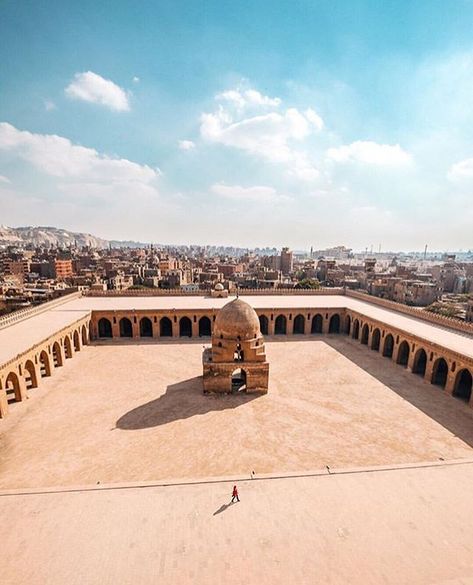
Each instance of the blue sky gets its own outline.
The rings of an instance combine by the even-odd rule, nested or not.
[[[161,242],[318,247],[343,243],[359,249],[380,245],[385,249],[451,249],[473,247],[473,2],[469,0],[373,0],[282,2],[124,2],[12,1],[0,1],[0,225],[53,225],[110,238]]]

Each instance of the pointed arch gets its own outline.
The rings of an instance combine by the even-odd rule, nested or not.
[[[7,377],[5,381],[5,387],[7,398],[8,403],[20,401],[22,400],[20,382],[18,375],[14,372],[10,372]]]
[[[366,345],[368,345],[369,337],[369,325],[366,323],[365,323],[362,328],[361,335],[361,344]]]
[[[302,314],[298,314],[294,319],[293,324],[293,334],[304,334],[305,332],[305,318]]]
[[[192,323],[189,317],[182,317],[179,322],[179,331],[180,337],[192,337]]]
[[[260,327],[261,333],[264,335],[268,335],[269,327],[269,323],[268,318],[264,315],[260,315],[259,317]]]
[[[351,319],[350,315],[346,315],[344,328],[344,332],[348,335],[350,335],[351,325]]]
[[[329,323],[329,333],[335,334],[339,334],[340,332],[340,316],[339,314],[335,314],[331,316]]]
[[[372,350],[379,351],[380,346],[381,334],[380,330],[379,328],[375,328],[372,335],[371,348]]]
[[[241,392],[246,391],[247,383],[247,375],[245,370],[241,368],[237,368],[237,369],[233,371],[231,378],[231,386],[232,392]]]
[[[211,336],[211,321],[209,317],[205,316],[204,316],[199,319],[199,336],[202,337],[206,337]]]
[[[119,323],[119,327],[120,337],[123,338],[129,338],[133,337],[133,329],[132,324],[130,319],[126,317],[124,317],[120,319]]]
[[[423,348],[419,348],[415,354],[414,359],[412,371],[413,373],[421,376],[425,375],[427,364],[427,353]]]
[[[458,372],[455,381],[453,396],[468,403],[471,401],[472,392],[473,378],[471,373],[468,369],[464,368]]]
[[[40,353],[39,357],[40,375],[42,378],[51,376],[51,366],[50,359],[48,353],[44,350]]]
[[[392,334],[388,334],[384,340],[383,351],[382,355],[385,357],[392,358],[394,349],[394,339]]]
[[[104,317],[98,320],[98,334],[99,338],[112,338],[113,334],[112,333],[112,326],[110,320]],[[83,336],[84,338],[84,333]]]
[[[438,358],[435,362],[433,367],[432,374],[431,383],[442,388],[445,388],[447,380],[448,374],[448,364],[444,358]]]
[[[152,320],[145,316],[140,319],[140,337],[153,337],[153,326],[151,321]]]
[[[64,339],[64,353],[65,359],[69,359],[73,357],[72,350],[72,346],[71,341],[69,335],[66,335]]]
[[[399,346],[397,358],[397,364],[402,365],[405,367],[407,367],[409,359],[410,351],[409,345],[407,341],[403,340]]]
[[[275,334],[278,335],[283,335],[287,333],[287,320],[285,316],[283,315],[278,315],[275,321]]]
[[[32,360],[27,360],[24,365],[24,372],[25,370],[24,376],[26,388],[27,390],[38,387],[38,379],[37,370],[35,365]]]
[[[80,339],[79,334],[77,330],[75,330],[73,334],[73,341],[74,351],[78,352],[81,349],[80,344]]]
[[[323,318],[321,314],[317,314],[313,316],[311,326],[311,333],[314,334],[322,333],[323,331]]]
[[[353,323],[352,332],[352,338],[354,339],[358,339],[359,337],[360,328],[360,324],[358,319],[354,319]]]
[[[160,320],[160,337],[172,337],[173,333],[172,328],[172,324],[171,320],[167,317],[162,317]]]
[[[58,342],[57,341],[53,343],[52,350],[53,363],[55,368],[61,367],[63,364],[63,360],[62,351],[60,346]]]

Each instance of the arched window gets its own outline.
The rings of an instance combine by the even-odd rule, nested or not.
[[[202,337],[206,337],[211,336],[211,320],[206,316],[204,316],[199,319],[199,336]]]
[[[168,317],[164,317],[160,319],[160,337],[172,337],[173,334],[172,329],[172,323],[171,321]]]
[[[340,333],[340,318],[339,314],[335,314],[331,316],[329,323],[329,333],[336,334]]]
[[[125,338],[131,338],[133,335],[133,330],[131,320],[126,317],[124,317],[120,319],[119,323],[119,327],[120,337]]]
[[[304,334],[305,332],[305,318],[302,314],[298,314],[294,319],[293,324],[293,334]]]
[[[275,323],[275,334],[286,334],[287,328],[287,321],[285,316],[284,315],[280,315],[276,318]]]
[[[51,376],[51,368],[49,356],[45,350],[42,350],[39,357],[40,373],[41,377],[47,377]]]
[[[473,381],[471,372],[467,369],[463,369],[458,371],[455,381],[455,384],[453,394],[456,397],[468,403],[471,399],[472,393],[472,385]]]
[[[181,337],[192,337],[192,325],[191,320],[187,317],[182,317],[179,322],[179,333]]]
[[[417,375],[424,376],[426,371],[427,361],[427,355],[425,349],[419,348],[414,357],[412,372]]]
[[[261,333],[264,335],[268,335],[268,318],[264,315],[260,315],[259,317],[260,327]]]
[[[394,339],[392,335],[388,334],[385,339],[383,349],[383,354],[381,354],[385,357],[392,358],[393,354],[394,346]]]
[[[231,386],[232,392],[239,392],[246,391],[247,377],[246,373],[243,369],[239,368],[232,373]]]
[[[311,327],[311,333],[314,334],[322,333],[323,331],[323,318],[321,314],[317,314],[312,318]]]
[[[148,317],[144,317],[140,319],[140,337],[153,337],[153,327],[152,322]]]
[[[112,326],[110,320],[106,318],[101,318],[98,322],[98,334],[99,338],[112,338]]]
[[[34,388],[38,386],[37,372],[34,364],[31,360],[27,360],[24,366],[25,374],[24,374],[26,386],[27,390]]]
[[[380,338],[381,336],[380,331],[377,327],[373,332],[372,336],[371,349],[377,351],[379,351],[380,345]]]
[[[409,345],[407,341],[403,340],[405,341],[402,341],[399,347],[397,358],[397,363],[400,365],[404,365],[402,366],[407,367],[409,359],[410,351]]]
[[[443,358],[438,358],[435,362],[433,367],[431,383],[442,388],[445,388],[447,380],[448,372],[448,366],[446,360]]]

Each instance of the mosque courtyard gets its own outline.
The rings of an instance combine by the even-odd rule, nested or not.
[[[140,343],[103,343],[88,346],[31,393],[27,404],[12,405],[11,415],[0,422],[0,489],[82,486],[126,482],[180,481],[219,477],[256,477],[313,472],[317,470],[407,464],[469,458],[473,457],[473,410],[407,370],[350,339],[334,335],[297,341],[268,339],[266,346],[271,373],[268,395],[202,395],[202,342]]]

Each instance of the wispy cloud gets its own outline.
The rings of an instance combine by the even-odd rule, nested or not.
[[[370,141],[357,141],[348,145],[344,145],[334,148],[330,148],[327,152],[328,159],[340,163],[355,162],[369,165],[384,166],[400,166],[412,163],[412,158],[410,154],[403,149],[399,144],[394,145],[380,144]]]
[[[178,143],[179,149],[182,150],[186,151],[191,150],[195,148],[195,144],[193,141],[189,140],[179,140]]]

